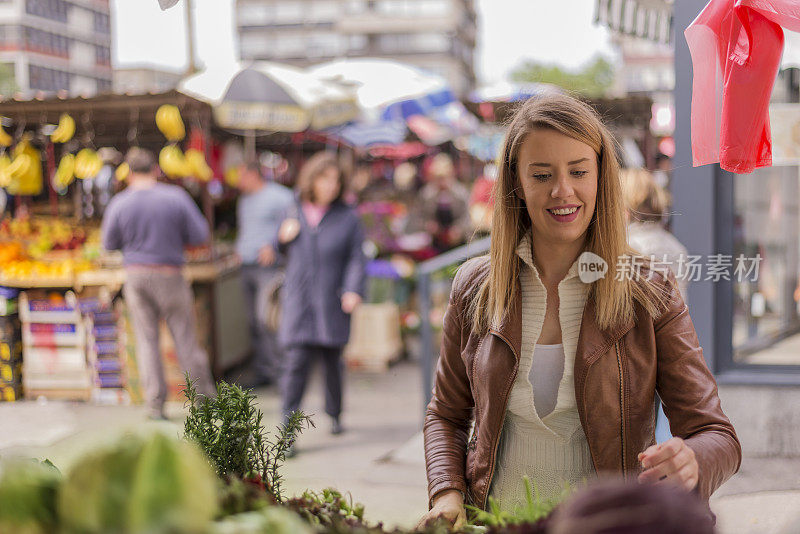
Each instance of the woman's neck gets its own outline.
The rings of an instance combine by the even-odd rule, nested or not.
[[[537,247],[537,239],[532,236],[532,253],[535,264],[542,280],[546,285],[549,284],[557,285],[566,275],[574,262],[584,249],[584,242],[580,240],[570,243],[556,243],[540,241]]]

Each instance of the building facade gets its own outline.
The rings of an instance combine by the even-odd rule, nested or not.
[[[9,85],[23,94],[65,92],[71,95],[90,95],[112,91],[111,45],[112,41],[109,0],[0,0],[0,64],[4,65],[7,76],[13,74],[13,84],[5,84],[4,93],[10,92]]]
[[[178,85],[183,76],[182,72],[168,70],[144,66],[139,66],[114,69],[113,82],[113,89],[116,94],[124,94],[161,93],[175,89]]]
[[[445,77],[457,94],[464,95],[475,86],[474,57],[477,29],[477,17],[473,0],[237,0],[236,17],[239,40],[239,55],[244,60],[267,60],[304,66],[340,58],[375,57],[391,59],[417,66]]]

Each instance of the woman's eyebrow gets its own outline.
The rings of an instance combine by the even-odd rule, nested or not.
[[[529,164],[529,168],[530,166],[541,167],[551,167],[552,165],[548,163],[538,162],[534,162]],[[588,161],[589,158],[582,158],[580,159],[568,162],[568,165],[573,165],[587,161]]]

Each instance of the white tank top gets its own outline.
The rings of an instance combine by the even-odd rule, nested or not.
[[[564,372],[565,352],[562,344],[545,345],[540,343],[535,346],[529,378],[533,391],[534,404],[539,418],[543,419],[553,411],[556,405],[559,387]]]

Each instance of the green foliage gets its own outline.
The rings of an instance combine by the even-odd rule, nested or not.
[[[0,532],[12,532],[22,534],[45,534],[53,531],[57,523],[56,501],[58,489],[62,478],[60,472],[47,460],[40,462],[33,460],[8,460],[3,462],[0,475]]]
[[[590,63],[577,72],[571,72],[554,65],[547,65],[532,61],[526,61],[510,75],[513,81],[523,82],[551,83],[571,92],[575,92],[590,97],[596,97],[603,96],[612,86],[615,74],[613,65],[602,56],[598,56]]]
[[[0,63],[0,95],[7,97],[13,94],[19,90],[19,87],[16,82],[13,64],[5,63]]]
[[[263,413],[256,405],[256,396],[249,390],[245,390],[236,385],[223,382],[217,383],[217,397],[210,399],[198,394],[187,373],[184,391],[189,409],[184,428],[184,437],[198,444],[208,457],[220,477],[236,477],[260,484],[278,502],[283,501],[280,468],[285,461],[287,453],[302,430],[314,424],[310,418],[301,412],[294,412],[287,421],[277,429],[274,439],[267,437],[262,421]]]
[[[63,533],[121,533],[146,532],[155,534],[199,532],[206,528],[216,515],[217,503],[217,478],[197,447],[176,437],[160,433],[154,433],[147,435],[127,434],[111,445],[98,448],[83,456],[71,467],[58,492],[58,514]]]
[[[208,534],[259,534],[263,533],[276,534],[314,534],[312,527],[296,514],[286,508],[278,506],[269,506],[258,510],[234,515],[217,522],[209,529]]]
[[[568,484],[561,494],[543,501],[535,481],[532,488],[530,480],[526,475],[523,479],[526,495],[526,503],[516,508],[513,513],[501,509],[494,498],[489,497],[489,510],[487,511],[471,506],[466,507],[471,514],[470,524],[481,525],[503,528],[513,525],[526,524],[534,524],[548,517],[553,510],[571,491]]]

